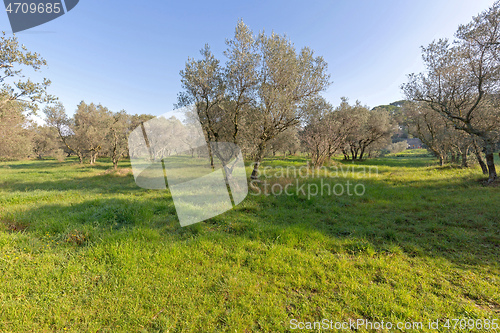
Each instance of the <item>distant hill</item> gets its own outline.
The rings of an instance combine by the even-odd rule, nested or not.
[[[405,139],[409,138],[408,129],[406,123],[406,118],[403,112],[403,108],[402,108],[407,101],[403,100],[399,100],[391,103],[387,105],[380,105],[371,109],[374,110],[380,110],[380,109],[388,111],[394,119],[399,125],[399,131],[392,138],[393,143],[405,140]]]

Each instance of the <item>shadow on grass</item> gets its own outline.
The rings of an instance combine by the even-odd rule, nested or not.
[[[66,167],[72,167],[77,168],[81,170],[92,170],[90,169],[106,170],[112,168],[112,164],[109,158],[102,158],[97,161],[95,165],[91,165],[86,161],[82,164],[79,163],[78,159],[74,157],[70,157],[65,159],[64,161],[59,161],[52,159],[46,159],[40,160],[36,159],[32,160],[10,161],[0,161],[0,170],[3,168],[7,169],[22,170],[24,169],[30,171],[28,170],[46,169]],[[130,160],[126,159],[120,161],[119,164],[120,168],[131,168]]]
[[[110,171],[98,175],[83,177],[77,177],[70,179],[61,179],[38,181],[12,181],[0,183],[0,187],[4,190],[11,192],[19,191],[23,192],[39,190],[48,191],[66,191],[75,190],[96,193],[128,193],[141,191],[145,190],[136,185],[132,173],[122,174],[114,172],[108,168],[105,169]],[[89,172],[85,169],[82,169],[82,172]],[[52,172],[46,172],[50,174]]]
[[[497,205],[500,197],[496,188],[485,188],[473,181],[468,181],[467,189],[438,182],[420,187],[397,187],[378,180],[363,180],[367,193],[361,197],[351,196],[317,196],[310,199],[303,195],[285,196],[261,196],[245,201],[241,207],[206,222],[216,225],[221,223],[228,225],[228,229],[241,236],[256,239],[272,240],[301,239],[291,246],[304,246],[309,243],[322,241],[314,239],[314,232],[320,232],[329,239],[322,245],[334,252],[341,251],[353,252],[352,247],[359,245],[359,252],[366,251],[371,248],[378,252],[385,252],[389,249],[396,247],[411,257],[416,256],[442,257],[461,265],[492,265],[498,267],[498,258],[500,254],[500,222]]]
[[[70,165],[75,164],[71,162],[62,162],[43,160],[37,160],[38,163],[34,163],[31,161],[26,161],[26,163],[12,162],[4,162],[0,169],[3,167],[3,168],[19,170],[26,169],[26,170],[41,169],[53,168]]]
[[[360,161],[344,160],[337,161],[344,165],[349,165],[362,166],[362,165],[379,166],[400,167],[417,168],[431,166],[438,166],[437,160],[431,157],[424,157],[426,158],[418,157],[384,157],[386,158],[363,160]]]
[[[79,203],[59,203],[39,205],[34,208],[15,210],[1,217],[10,225],[13,232],[19,231],[40,234],[48,232],[56,237],[60,237],[75,229],[87,232],[92,242],[104,237],[112,237],[117,232],[132,239],[134,234],[131,230],[135,227],[156,229],[171,240],[183,240],[187,237],[211,237],[215,233],[224,237],[242,237],[267,244],[276,243],[291,247],[311,247],[325,249],[333,253],[362,254],[372,250],[376,253],[390,252],[397,248],[408,256],[433,257],[442,257],[456,264],[478,266],[489,265],[497,267],[500,254],[500,242],[498,210],[499,193],[497,188],[486,188],[473,181],[467,181],[464,188],[459,180],[450,185],[444,180],[427,180],[420,185],[414,186],[389,180],[361,179],[367,191],[363,196],[333,195],[316,196],[309,199],[301,194],[289,196],[284,195],[256,196],[250,195],[235,209],[201,223],[183,228],[179,226],[172,200],[168,192],[143,190],[135,185],[132,175],[106,174],[75,179],[37,182],[19,182],[5,185],[10,191],[56,190],[60,191],[81,190],[93,193],[135,194],[132,198],[93,198]]]
[[[485,206],[483,196],[475,195],[468,200],[450,195],[445,207],[438,197],[439,188],[421,191],[417,197],[396,194],[397,189],[386,189],[385,193],[390,197],[384,198],[368,195],[362,198],[324,197],[311,200],[301,196],[271,196],[263,198],[248,198],[235,209],[201,223],[180,228],[171,197],[165,195],[141,200],[127,199],[95,199],[76,204],[50,204],[28,210],[18,211],[8,215],[6,219],[12,232],[16,232],[16,225],[24,232],[41,235],[47,232],[59,239],[73,230],[80,230],[89,234],[91,241],[111,237],[118,232],[124,237],[133,239],[133,228],[152,228],[174,241],[180,241],[193,237],[211,237],[214,232],[225,237],[242,237],[267,244],[277,242],[292,247],[314,247],[323,248],[334,253],[363,254],[372,249],[377,253],[391,252],[396,247],[411,257],[442,257],[456,264],[476,266],[489,265],[497,266],[500,249],[499,221],[491,205]]]
[[[0,221],[12,232],[18,232],[33,233],[39,235],[49,234],[57,238],[73,230],[84,231],[93,236],[89,239],[95,241],[102,237],[111,236],[115,232],[137,227],[177,229],[177,219],[173,202],[165,195],[161,197],[146,200],[110,199],[94,199],[75,204],[51,204],[43,205],[33,209],[14,212],[1,216]]]

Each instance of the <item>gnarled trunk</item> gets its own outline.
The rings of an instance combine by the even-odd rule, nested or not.
[[[481,167],[483,174],[486,175],[488,174],[488,169],[481,155],[481,153],[475,141],[473,141],[474,153],[478,162]]]
[[[90,165],[94,165],[97,159],[98,153],[97,151],[91,151],[90,156]]]
[[[254,168],[251,175],[251,179],[254,180],[258,179],[258,170],[264,154],[266,145],[264,144],[266,143],[260,143],[258,147],[258,149],[254,162]]]
[[[361,152],[359,156],[359,160],[362,160],[365,152],[365,148],[364,146],[361,150]]]
[[[209,158],[212,171],[213,170],[215,170],[213,155],[212,148],[210,143],[207,144],[208,148],[208,150]]]
[[[488,183],[489,183],[493,182],[497,177],[497,175],[494,160],[494,145],[490,143],[486,143],[486,162],[488,169],[488,176],[489,174]]]
[[[467,168],[468,168],[468,164],[467,153],[463,153],[462,155],[461,153],[461,158],[462,164],[461,162],[462,167]]]

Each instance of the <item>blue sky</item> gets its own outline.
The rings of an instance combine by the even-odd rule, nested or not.
[[[17,34],[18,39],[31,50],[41,53],[49,65],[41,74],[53,81],[49,91],[61,99],[69,114],[73,113],[80,101],[100,103],[114,111],[125,110],[129,113],[146,113],[157,115],[172,110],[177,94],[181,89],[179,71],[183,68],[188,57],[198,57],[200,48],[207,42],[222,61],[226,38],[231,38],[237,21],[241,18],[256,33],[260,31],[286,33],[297,48],[308,46],[327,60],[333,84],[323,95],[331,104],[338,105],[343,95],[353,101],[358,100],[371,107],[403,99],[399,86],[406,80],[406,74],[423,70],[419,48],[442,36],[452,38],[459,24],[469,22],[472,17],[493,4],[493,0],[430,0],[408,1],[397,0],[265,1],[255,0],[231,1],[114,1],[80,0],[79,4],[64,16],[45,24]],[[12,32],[5,12],[0,18],[0,27],[7,32]]]

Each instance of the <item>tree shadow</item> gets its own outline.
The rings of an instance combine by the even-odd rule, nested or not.
[[[39,190],[48,191],[64,191],[75,190],[93,193],[127,193],[141,191],[145,190],[136,185],[132,174],[121,174],[112,171],[98,175],[81,177],[77,177],[70,179],[60,179],[40,181],[12,181],[0,183],[0,187],[5,190],[11,192],[21,191],[23,192]],[[84,170],[81,172],[88,172],[88,170]]]
[[[28,162],[24,163],[17,163],[19,162],[13,163],[5,162],[3,166],[5,168],[17,170],[26,169],[43,169],[60,167],[64,165],[68,165],[73,164],[73,163],[42,160],[38,160],[39,163]]]
[[[500,236],[497,204],[500,198],[500,194],[493,189],[485,189],[474,181],[468,180],[466,184],[467,193],[461,185],[449,186],[445,183],[437,182],[420,187],[396,186],[374,179],[362,180],[367,192],[362,196],[318,196],[308,199],[306,195],[271,195],[246,201],[234,210],[205,222],[216,225],[228,220],[235,221],[228,232],[253,239],[260,238],[267,241],[279,238],[291,228],[302,234],[304,243],[309,242],[308,233],[321,232],[332,240],[330,245],[333,252],[339,250],[338,240],[349,248],[354,243],[364,244],[368,242],[375,251],[382,253],[395,246],[411,257],[440,257],[462,266],[479,266],[490,265],[498,268],[500,253]],[[259,228],[255,228],[255,220],[260,223]],[[238,214],[252,218],[238,218]],[[261,228],[266,225],[270,228]]]
[[[377,159],[355,160],[357,161],[347,160],[343,160],[337,161],[343,165],[350,165],[361,166],[365,165],[374,166],[405,167],[410,168],[418,168],[432,166],[437,166],[438,162],[435,158],[429,157],[421,158],[423,157],[382,157],[384,158]]]
[[[0,220],[10,232],[21,232],[38,235],[44,235],[48,234],[55,238],[63,239],[70,233],[77,231],[81,232],[86,231],[88,241],[96,241],[102,237],[111,236],[115,233],[130,230],[135,227],[141,227],[174,230],[179,228],[173,203],[166,194],[164,197],[152,198],[145,200],[135,200],[111,198],[103,199],[99,198],[87,200],[80,203],[58,204],[46,204],[32,209],[16,211],[0,216]]]
[[[102,170],[106,170],[112,168],[112,164],[105,159],[98,160],[95,165],[91,165],[87,163],[80,164],[77,159],[71,158],[63,161],[59,161],[51,159],[34,160],[18,161],[5,161],[1,163],[0,169],[4,168],[18,170],[26,169],[27,170],[32,170],[45,169],[65,167],[75,167],[81,170],[89,170],[93,169]],[[124,160],[120,162],[120,168],[126,168],[130,167],[130,160]]]
[[[286,232],[290,239],[302,239],[306,244],[317,231],[329,239],[324,245],[329,251],[353,251],[360,244],[368,243],[375,251],[383,253],[396,246],[409,256],[432,257],[442,257],[458,265],[479,266],[489,265],[497,267],[500,250],[499,218],[497,206],[500,196],[496,188],[486,188],[473,181],[458,180],[452,184],[438,180],[415,184],[370,178],[358,180],[367,188],[363,196],[335,195],[319,195],[308,198],[304,194],[257,196],[249,195],[238,207],[204,222],[183,228],[179,225],[172,199],[168,191],[148,191],[136,186],[132,175],[105,174],[68,180],[59,180],[39,182],[20,182],[2,185],[9,191],[66,191],[75,190],[98,194],[134,194],[133,198],[99,198],[95,196],[85,202],[40,205],[29,209],[23,208],[1,217],[14,233],[18,231],[63,235],[73,228],[83,228],[95,236],[113,233],[117,231],[124,232],[133,227],[155,228],[180,240],[188,236],[209,234],[213,232],[265,242],[273,242]],[[345,179],[331,179],[332,184],[345,182]],[[316,179],[309,182],[320,182]]]

